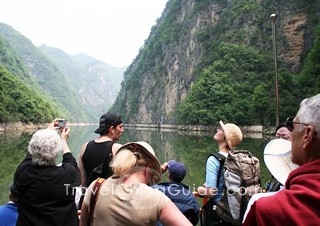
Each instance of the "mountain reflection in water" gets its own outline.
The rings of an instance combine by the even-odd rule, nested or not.
[[[144,129],[131,128],[127,127],[119,143],[123,144],[132,141],[146,141],[154,148],[156,155],[162,163],[171,159],[182,162],[186,165],[187,170],[187,174],[183,182],[189,186],[194,191],[198,186],[203,184],[205,177],[205,168],[206,160],[210,152],[217,152],[217,146],[213,139],[214,133],[199,131],[177,131],[168,129],[164,130],[152,129],[148,130]],[[12,183],[13,179],[13,175],[17,166],[23,159],[27,151],[27,147],[31,137],[32,133],[12,134],[1,133],[0,136],[0,160],[1,164],[0,173],[0,205],[5,204],[8,200],[9,187]],[[245,134],[243,142],[236,149],[244,149],[248,150],[260,159],[261,168],[262,184],[263,189],[267,180],[271,178],[263,160],[263,150],[268,141],[259,134]],[[68,140],[69,146],[76,159],[83,144],[92,139],[95,139],[98,135],[93,132],[97,126],[72,126],[70,136]],[[168,178],[166,172],[162,180],[167,182]],[[60,155],[56,163],[60,163],[62,159],[62,155]]]

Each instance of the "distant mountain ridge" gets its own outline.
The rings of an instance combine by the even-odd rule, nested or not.
[[[117,68],[109,65],[91,57],[85,54],[78,54],[74,56],[65,53],[59,49],[42,45],[41,44],[40,48],[44,54],[56,64],[65,76],[69,84],[74,87],[78,92],[79,96],[84,104],[97,116],[100,116],[107,111],[114,101],[120,89],[120,84],[123,74],[125,68]]]
[[[9,45],[17,55],[17,61],[21,62],[23,68],[25,69],[24,76],[17,72],[18,67],[7,64],[8,60],[4,59],[7,56],[1,56],[2,60],[1,65],[19,79],[27,84],[32,86],[32,81],[45,92],[44,98],[49,98],[58,111],[70,121],[77,122],[96,122],[103,113],[107,112],[116,97],[119,90],[125,68],[113,67],[107,64],[85,55],[70,56],[61,50],[43,45],[39,47],[34,46],[31,41],[7,24],[0,23],[0,35]]]

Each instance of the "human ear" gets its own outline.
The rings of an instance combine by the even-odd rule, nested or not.
[[[310,125],[306,127],[305,132],[303,136],[303,147],[308,150],[310,146],[313,142],[315,138],[315,136],[317,136],[315,128],[312,126]]]

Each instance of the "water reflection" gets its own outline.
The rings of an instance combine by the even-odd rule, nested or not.
[[[213,134],[206,132],[177,131],[152,129],[153,130],[142,130],[134,128],[125,128],[125,131],[119,142],[123,144],[132,141],[145,141],[151,144],[155,151],[157,156],[162,163],[172,159],[185,163],[187,170],[187,175],[183,182],[192,188],[196,188],[204,182],[206,159],[211,152],[217,151],[217,147],[213,139]],[[20,135],[15,135],[1,134],[0,149],[0,161],[1,165],[0,172],[0,187],[1,191],[0,198],[0,204],[6,203],[8,199],[8,189],[12,181],[12,177],[17,166],[22,160],[26,154],[28,143],[31,137],[31,133],[24,133]],[[267,142],[261,137],[252,136],[247,134],[242,143],[236,148],[248,150],[260,159],[262,180],[262,186],[269,179],[270,175],[263,161],[263,150]],[[71,150],[76,158],[77,158],[83,144],[92,139],[95,139],[98,135],[93,132],[97,126],[83,126],[81,127],[71,127],[71,133],[68,142]],[[63,156],[59,156],[58,162],[61,162]],[[167,181],[167,175],[164,175],[163,180]]]
[[[8,201],[9,187],[12,183],[13,179],[13,174],[18,164],[24,159],[28,144],[31,137],[30,133],[15,134],[10,134],[0,133],[0,192],[0,204],[2,205]]]

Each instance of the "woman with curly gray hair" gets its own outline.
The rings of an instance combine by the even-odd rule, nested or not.
[[[18,201],[18,216],[17,225],[78,225],[78,218],[74,192],[76,186],[80,185],[80,173],[76,161],[69,148],[67,142],[70,131],[69,127],[59,128],[57,118],[46,129],[42,129],[34,133],[29,143],[27,156],[18,167],[14,176],[14,182],[11,188],[11,192]],[[56,166],[56,159],[61,151],[63,154],[63,160],[61,166]],[[61,136],[58,131],[61,130]]]

